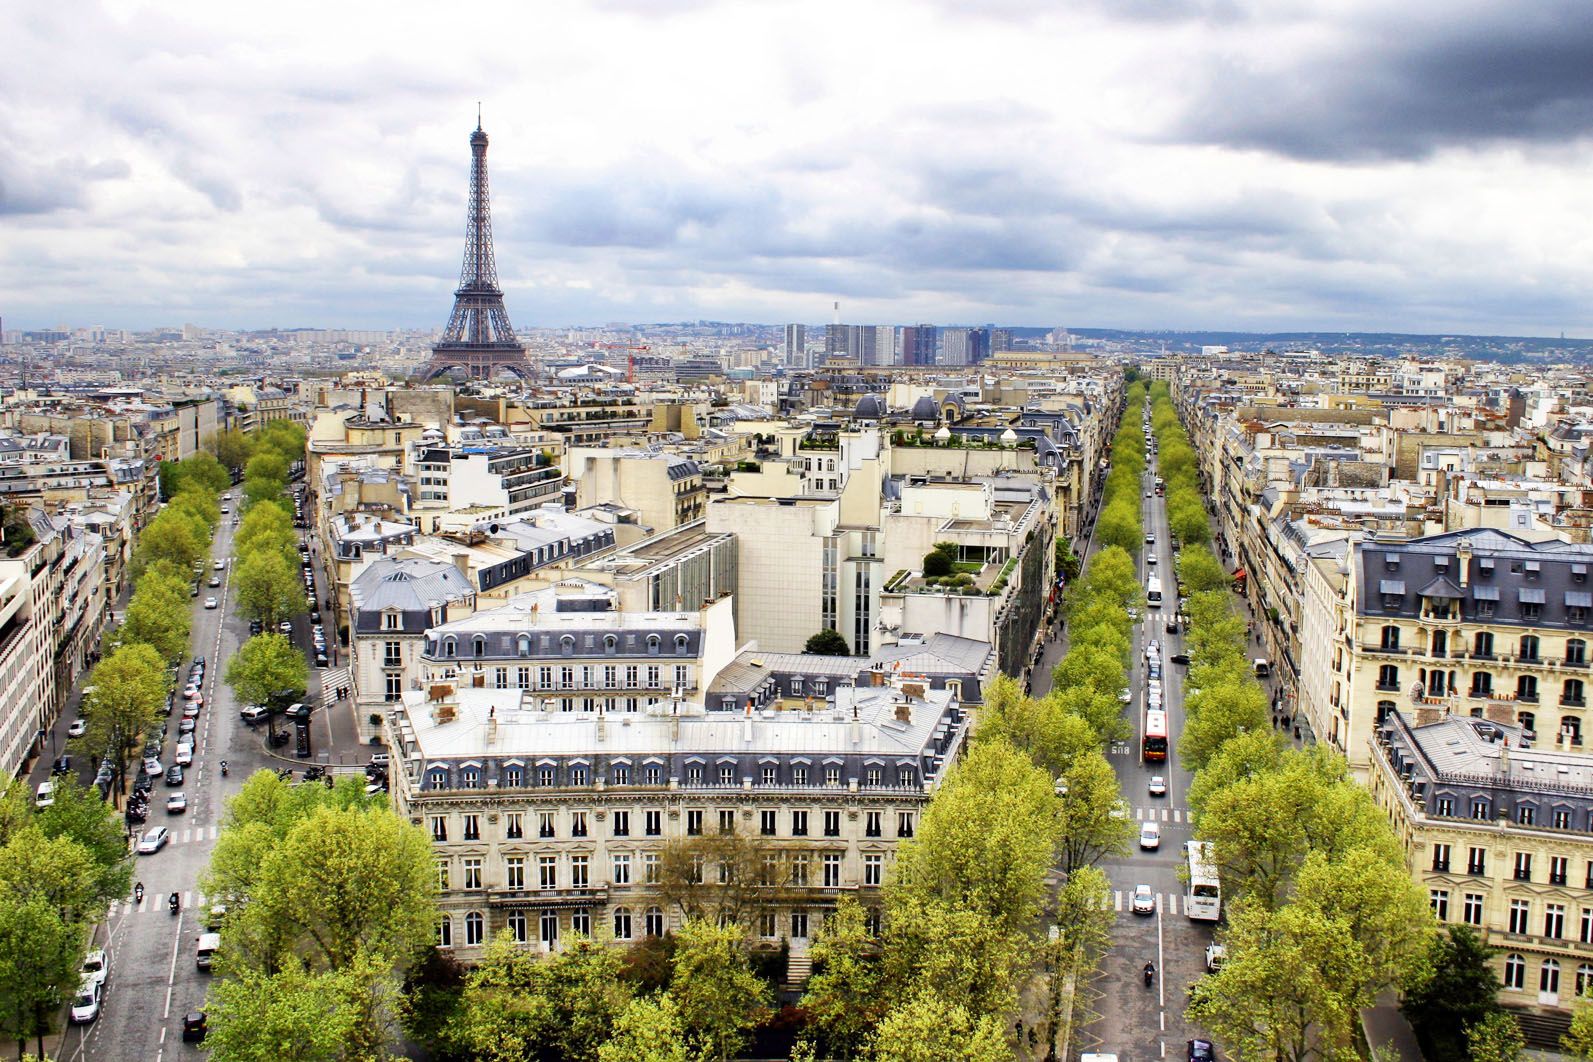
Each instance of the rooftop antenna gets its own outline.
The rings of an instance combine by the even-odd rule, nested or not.
[[[482,112],[481,101],[478,100],[478,130],[480,130],[482,126]]]

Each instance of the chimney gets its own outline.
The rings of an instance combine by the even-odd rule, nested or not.
[[[886,683],[886,677],[882,664],[876,664],[870,671],[870,685],[874,687],[883,687]]]
[[[1462,590],[1468,586],[1469,564],[1472,554],[1469,539],[1461,539],[1457,545],[1456,557],[1458,574],[1458,585]]]
[[[910,701],[903,700],[895,705],[894,714],[896,721],[903,723],[910,723],[912,716],[912,707]]]
[[[495,706],[489,706],[489,712],[486,731],[486,743],[490,748],[496,744],[498,728],[498,723],[495,716]]]
[[[1510,769],[1509,742],[1508,736],[1502,741],[1498,756],[1498,766],[1499,772],[1502,777],[1508,777]]]
[[[750,700],[746,706],[744,715],[743,726],[743,740],[745,744],[750,745],[753,743],[753,709]]]
[[[852,714],[850,726],[850,740],[852,745],[859,745],[861,741],[861,731],[858,706],[857,707],[855,691],[852,706]]]
[[[461,552],[452,554],[453,562],[460,574],[469,582],[470,578],[469,563],[469,554]]]
[[[672,701],[671,712],[671,739],[672,743],[678,742],[679,736],[679,703],[678,698]]]
[[[600,699],[597,711],[596,732],[596,739],[598,743],[603,743],[606,739],[606,716],[602,706],[602,702]]]

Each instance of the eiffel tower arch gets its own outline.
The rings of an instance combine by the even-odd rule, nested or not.
[[[471,379],[484,380],[503,370],[529,382],[536,373],[526,354],[526,348],[518,341],[508,317],[497,278],[492,237],[486,153],[489,139],[479,124],[470,137],[472,156],[471,180],[464,259],[452,314],[439,341],[432,346],[432,356],[417,374],[421,381],[431,380],[453,369],[463,370]]]

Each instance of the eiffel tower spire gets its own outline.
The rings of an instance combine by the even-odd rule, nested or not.
[[[529,380],[534,375],[523,346],[516,338],[506,310],[497,278],[491,226],[489,186],[486,159],[488,138],[481,125],[478,108],[478,124],[470,137],[472,163],[465,250],[453,311],[439,341],[433,347],[433,355],[420,374],[422,379],[431,379],[453,368],[463,369],[473,379],[487,379],[500,369]]]

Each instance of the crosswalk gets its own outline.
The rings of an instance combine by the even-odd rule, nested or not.
[[[1191,820],[1190,812],[1186,809],[1169,807],[1160,805],[1134,807],[1130,809],[1135,820],[1140,822],[1149,821],[1179,823],[1187,822]]]
[[[1178,914],[1183,896],[1179,893],[1155,893],[1156,909],[1163,914],[1172,915]],[[1115,890],[1113,894],[1115,911],[1120,912],[1127,910],[1131,906],[1133,893],[1129,891]]]
[[[130,897],[111,901],[108,911],[108,918],[113,919],[123,914],[147,914],[159,912],[168,915],[169,892],[146,891],[143,901],[137,901]],[[184,912],[196,910],[203,911],[207,906],[207,898],[203,892],[196,890],[179,892],[181,908]]]
[[[323,708],[330,708],[337,702],[337,691],[340,687],[351,686],[350,670],[347,666],[334,669],[329,669],[321,672],[321,704]]]

